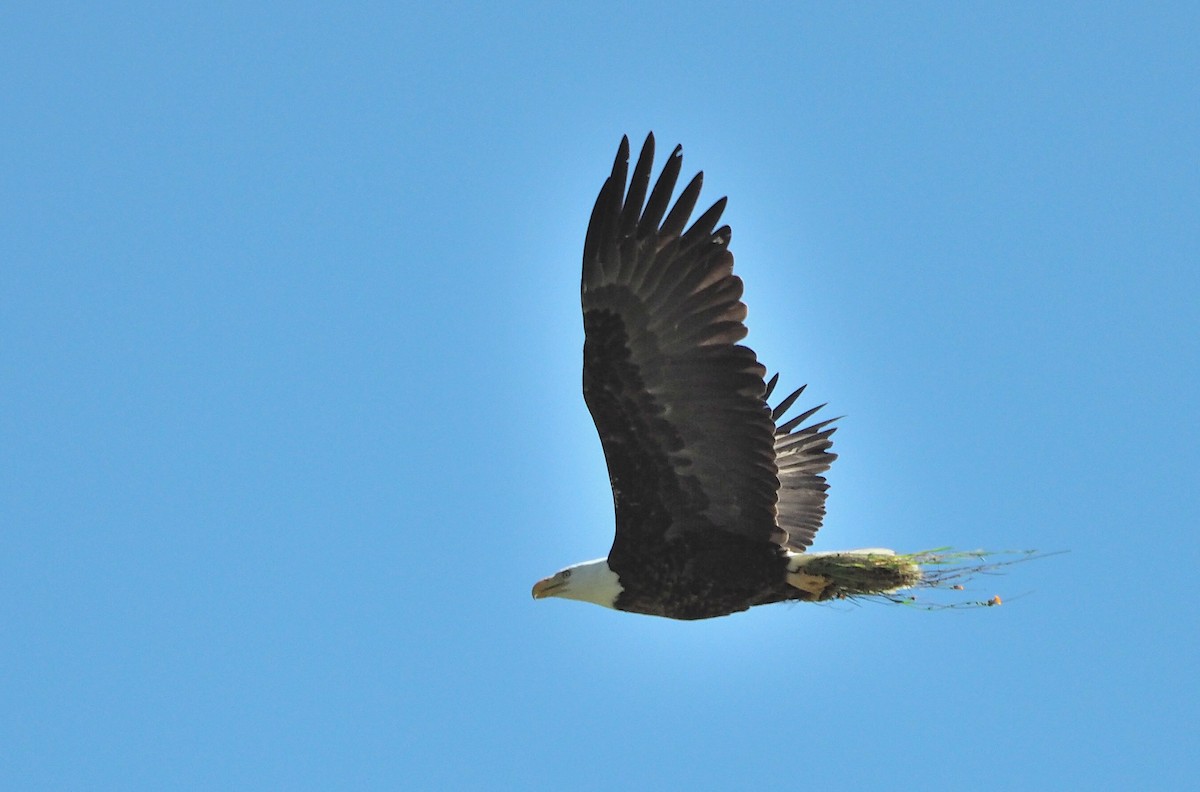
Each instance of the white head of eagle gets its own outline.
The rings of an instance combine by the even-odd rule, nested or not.
[[[535,599],[550,597],[560,597],[597,604],[613,609],[617,598],[623,590],[618,577],[610,568],[606,559],[602,558],[573,565],[562,570],[550,577],[539,581],[533,587],[532,594]]]

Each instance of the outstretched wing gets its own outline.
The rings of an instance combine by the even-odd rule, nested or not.
[[[632,551],[692,532],[719,531],[782,544],[787,538],[776,524],[777,479],[774,424],[764,398],[764,370],[751,349],[737,344],[747,334],[741,280],[732,274],[729,227],[715,228],[726,202],[723,198],[683,231],[702,188],[700,173],[683,190],[669,214],[667,210],[681,167],[681,148],[675,148],[647,199],[654,148],[653,135],[646,140],[625,193],[630,143],[623,139],[610,176],[595,203],[585,242],[581,291],[585,333],[583,391],[603,445],[613,489],[617,528],[613,552]]]
[[[772,412],[772,419],[776,424],[774,445],[780,485],[779,492],[777,523],[787,534],[787,548],[796,552],[802,552],[811,545],[825,515],[825,504],[828,485],[821,473],[827,471],[837,456],[829,450],[832,445],[831,435],[837,430],[831,425],[836,419],[828,419],[797,429],[825,405],[819,405],[780,424],[781,419],[804,391],[803,386],[779,402]],[[768,401],[779,379],[776,373],[767,384],[764,399]]]

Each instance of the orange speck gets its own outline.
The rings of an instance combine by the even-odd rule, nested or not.
[[[962,591],[965,588],[960,584],[956,584],[951,587],[954,590]]]
[[[1002,601],[999,595],[996,595],[986,603],[989,606],[998,606],[1002,604]]]

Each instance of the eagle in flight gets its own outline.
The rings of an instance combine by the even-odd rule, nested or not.
[[[831,452],[832,420],[811,421],[820,406],[787,417],[804,388],[770,404],[779,375],[767,380],[754,351],[741,343],[747,333],[742,281],[733,271],[729,226],[719,224],[726,201],[723,197],[688,225],[701,190],[702,173],[691,179],[671,204],[683,160],[677,145],[651,188],[654,137],[649,135],[628,179],[630,145],[625,137],[592,211],[584,246],[581,290],[584,331],[583,393],[604,449],[615,508],[615,538],[608,557],[567,567],[533,586],[534,598],[564,597],[637,613],[690,620],[721,616],[780,601],[816,601],[892,592],[922,583],[919,558],[876,549],[826,553],[806,553],[823,521],[828,486],[823,476],[837,456]]]

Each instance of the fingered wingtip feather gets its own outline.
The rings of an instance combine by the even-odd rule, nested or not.
[[[764,401],[768,400],[773,392],[774,389],[779,379],[780,375],[777,371],[770,379],[767,383],[763,395]]]
[[[630,143],[627,135],[623,135],[616,154],[612,171],[614,175],[624,168],[628,163],[630,155]]]
[[[802,386],[786,397],[772,410],[772,420],[776,421],[786,413],[804,391],[807,385]],[[806,414],[810,414],[814,411],[812,411]],[[777,373],[776,379],[779,377]]]
[[[787,434],[792,432],[803,423],[814,415],[820,410],[827,406],[827,402],[814,407],[778,426],[775,431],[779,434]],[[810,434],[818,432],[823,428],[845,416],[837,416],[807,427],[802,430],[805,434]]]
[[[703,180],[703,173],[699,171],[685,187],[678,198],[658,231],[664,238],[668,239],[680,236],[695,206],[702,188]]]

